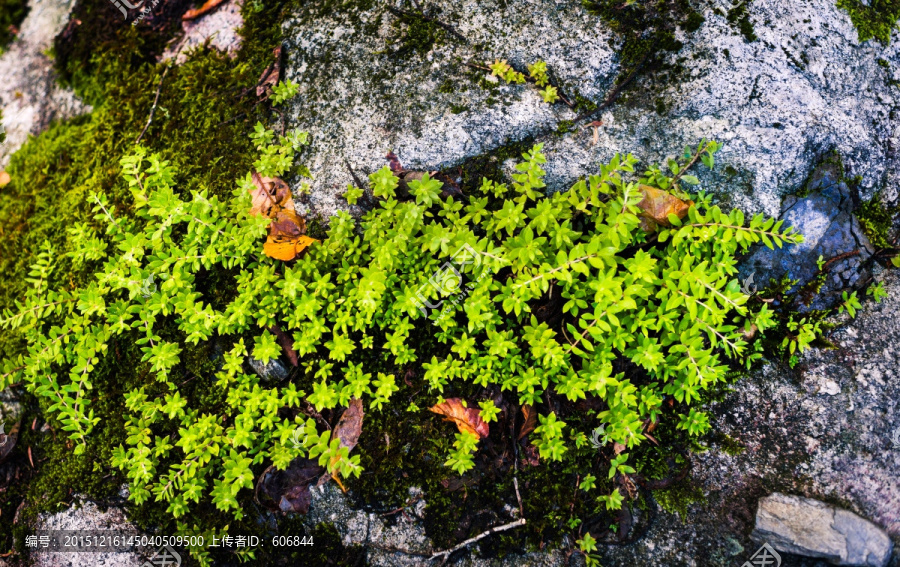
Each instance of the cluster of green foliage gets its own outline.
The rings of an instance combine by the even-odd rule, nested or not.
[[[900,0],[875,0],[865,3],[859,0],[837,0],[837,6],[847,12],[858,32],[859,41],[863,42],[874,38],[886,46],[890,43],[891,35],[897,27],[897,23],[900,18]]]
[[[761,333],[772,324],[766,304],[753,312],[734,278],[736,255],[758,241],[771,247],[802,238],[759,215],[747,224],[740,210],[725,214],[701,194],[684,219],[669,215],[670,226],[651,234],[640,227],[641,184],[674,188],[677,181],[694,182],[685,169],[700,157],[711,168],[717,144],[705,143],[668,164],[671,176],[654,167],[630,181],[637,159],[619,156],[567,192],[544,196],[541,146],[524,154],[511,187],[484,179],[481,196],[463,202],[441,197],[441,183],[427,176],[409,183],[410,199],[397,198],[399,180],[387,166],[370,176],[373,207],[358,224],[344,211],[333,217],[327,239],[290,266],[259,253],[269,220],[250,215],[251,175],[239,179],[231,199],[222,200],[200,187],[184,201],[175,190],[177,172],[171,163],[140,148],[122,160],[123,174],[134,198],[132,216],[120,214],[102,193],[90,193],[95,221],[72,227],[73,256],[100,267],[91,281],[76,289],[50,289],[47,283],[58,257],[49,243],[33,265],[25,297],[3,313],[0,324],[23,335],[28,352],[2,361],[0,387],[16,382],[45,399],[80,453],[98,420],[91,407],[92,375],[114,336],[131,335],[141,350],[147,382],[125,394],[127,441],[115,451],[112,464],[128,473],[133,501],[162,500],[177,518],[205,499],[241,518],[237,494],[253,486],[253,467],[269,462],[282,469],[298,456],[320,457],[334,475],[359,474],[358,461],[309,421],[282,417],[281,411],[307,401],[320,411],[365,398],[371,410],[380,411],[397,389],[393,374],[372,375],[350,361],[352,353],[365,350],[397,365],[422,362],[425,382],[438,402],[451,380],[498,387],[517,396],[519,403],[541,407],[550,394],[574,400],[596,397],[608,408],[598,414],[607,442],[637,447],[647,424],[658,420],[664,397],[671,397],[682,411],[677,427],[696,437],[710,427],[704,413],[691,406],[707,388],[725,380],[728,359],[747,363],[760,355],[749,350],[743,334],[752,325]],[[229,343],[215,377],[225,399],[216,412],[199,410],[182,392],[173,375],[185,345],[207,342]],[[275,324],[289,331],[305,372],[314,382],[309,394],[293,385],[269,386],[243,368],[248,354],[264,362],[278,355],[278,346],[268,329]],[[306,138],[297,132],[281,137],[259,126],[252,137],[261,155],[253,168],[280,176],[293,167],[293,154]],[[542,413],[533,441],[543,459],[559,460],[571,447],[588,444],[585,432],[569,431],[553,411]],[[471,280],[462,302],[456,286],[425,286],[464,247],[474,255],[456,274]],[[432,324],[439,342],[450,345],[450,356],[419,360],[410,330]],[[233,295],[215,307],[198,282],[217,269],[234,275]],[[461,473],[471,467],[477,440],[462,433],[447,464]],[[550,293],[563,297],[562,321],[552,326],[533,315],[532,308]],[[640,388],[614,367],[627,360],[648,377]],[[625,452],[611,462],[610,475],[633,472]],[[422,304],[446,303],[440,313],[426,310]],[[621,495],[608,495],[609,505],[621,505]],[[484,404],[485,416],[497,411]]]
[[[555,103],[559,98],[558,89],[549,83],[549,79],[546,62],[539,61],[528,65],[529,79],[540,87],[539,92],[544,102],[551,104]],[[493,75],[498,77],[510,84],[516,83],[523,84],[527,81],[524,74],[515,70],[504,60],[498,59],[489,66]]]

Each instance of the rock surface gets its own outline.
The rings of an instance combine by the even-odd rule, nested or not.
[[[328,483],[323,486],[311,488],[312,502],[309,514],[303,519],[310,527],[324,521],[333,524],[340,535],[344,546],[364,546],[367,550],[367,565],[379,567],[415,567],[440,562],[429,562],[427,558],[437,551],[426,536],[422,521],[427,503],[421,492],[414,488],[410,490],[410,500],[418,499],[401,514],[394,523],[388,522],[385,517],[352,508],[347,499],[333,483]],[[483,559],[476,557],[478,547],[476,543],[467,548],[473,553],[461,553],[462,557],[449,564],[470,567],[562,567],[566,565],[573,567],[582,567],[585,563],[577,556],[573,556],[570,562],[566,563],[565,553],[559,550],[507,556],[501,559]]]
[[[188,52],[207,43],[211,46],[231,56],[237,52],[241,45],[241,37],[237,32],[243,23],[241,12],[242,1],[237,0],[229,0],[212,11],[194,20],[182,22],[183,35],[172,45],[167,48],[161,57],[163,61],[173,60],[177,65],[186,61]]]
[[[662,512],[643,539],[628,548],[607,548],[601,551],[603,565],[643,564],[727,567],[744,564],[761,545],[750,539],[759,500],[775,491],[815,498],[864,517],[888,533],[895,545],[888,566],[900,567],[900,485],[896,482],[900,464],[900,444],[891,440],[900,429],[900,328],[896,323],[900,307],[900,273],[894,270],[876,275],[890,295],[878,305],[868,298],[854,320],[845,315],[830,320],[840,326],[827,336],[838,347],[834,350],[811,350],[803,354],[795,370],[771,363],[732,385],[724,399],[708,408],[713,429],[724,434],[704,453],[695,454],[691,481],[703,491],[702,499],[689,506],[686,517]],[[783,554],[782,567],[824,567],[825,562]]]
[[[564,104],[546,105],[531,85],[489,87],[486,73],[466,65],[504,57],[521,69],[535,60],[544,59],[567,93],[575,92],[595,102],[603,100],[617,75],[619,41],[577,3],[550,0],[444,2],[429,3],[428,14],[456,30],[468,43],[451,36],[418,51],[406,40],[414,32],[381,4],[350,4],[337,11],[324,2],[311,4],[285,27],[288,62],[285,75],[301,85],[301,93],[290,109],[293,125],[311,131],[312,147],[305,158],[314,176],[311,208],[326,217],[345,204],[339,196],[352,180],[347,163],[363,175],[383,166],[385,153],[392,149],[409,169],[450,167],[511,142],[539,137],[546,142],[548,186],[561,190],[619,152],[632,152],[647,162],[656,162],[705,136],[725,143],[716,173],[701,175],[704,188],[747,210],[778,214],[783,196],[798,190],[820,158],[833,149],[840,153],[850,174],[861,176],[860,189],[865,200],[883,188],[885,202],[897,201],[898,162],[893,149],[900,141],[897,90],[890,84],[900,78],[900,41],[885,47],[873,42],[860,44],[850,18],[829,0],[785,4],[776,0],[756,0],[749,4],[749,18],[759,39],[749,43],[725,16],[731,6],[722,0],[701,3],[705,23],[691,35],[675,34],[685,47],[665,57],[670,70],[653,78],[639,77],[624,100],[603,113],[596,143],[591,129],[580,128],[563,136],[553,134],[560,122],[576,117]]]
[[[785,221],[785,226],[791,226],[804,235],[804,243],[771,250],[760,245],[742,262],[740,272],[743,281],[753,276],[756,287],[763,288],[773,279],[777,281],[786,274],[799,282],[793,289],[798,289],[811,281],[819,271],[817,262],[820,257],[827,263],[825,281],[809,307],[816,309],[830,308],[840,300],[842,291],[852,287],[869,277],[869,270],[864,266],[875,251],[852,212],[853,204],[847,184],[839,179],[835,166],[825,165],[814,170],[807,188],[811,193],[804,198],[788,197],[784,202],[780,218]]]
[[[823,558],[836,565],[857,565],[871,567],[884,567],[890,559],[892,543],[885,532],[873,524],[848,511],[835,508],[816,500],[777,493],[760,499],[756,519],[756,525],[751,537],[755,541],[772,545],[776,550],[815,558]]]
[[[254,372],[267,383],[276,383],[282,381],[289,376],[290,372],[288,365],[283,362],[280,358],[275,358],[266,363],[252,357],[247,358],[249,365]]]
[[[39,517],[37,530],[114,530],[119,534],[141,534],[126,518],[123,510],[113,507],[103,510],[95,502],[87,501],[54,514],[45,514]],[[39,547],[37,552],[32,552],[30,556],[36,567],[137,567],[143,564],[144,559],[138,553],[82,552],[41,552]]]
[[[35,0],[30,3],[30,10],[22,24],[20,32],[7,51],[0,55],[0,108],[2,112],[2,124],[8,138],[0,147],[0,170],[7,165],[10,155],[24,143],[29,135],[36,135],[48,127],[51,121],[63,119],[91,111],[71,91],[58,86],[51,58],[47,54],[53,44],[53,39],[62,29],[74,4],[74,0]]]

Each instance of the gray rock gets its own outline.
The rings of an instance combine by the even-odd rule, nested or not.
[[[266,382],[279,382],[284,380],[290,375],[290,371],[287,365],[279,358],[271,359],[266,365],[261,361],[250,356],[248,362],[253,371],[258,375]]]
[[[14,422],[20,417],[22,410],[21,404],[12,390],[7,389],[7,390],[0,391],[0,423],[5,422]]]
[[[534,88],[502,85],[491,91],[477,85],[477,81],[490,74],[465,65],[500,58],[507,59],[520,68],[541,58],[559,80],[592,100],[601,100],[615,76],[617,40],[576,2],[548,0],[506,2],[471,0],[456,2],[444,0],[428,3],[429,12],[469,40],[467,44],[450,36],[423,53],[412,50],[396,55],[408,30],[381,2],[363,10],[356,4],[335,11],[323,3],[309,3],[285,28],[287,58],[285,76],[301,85],[289,111],[294,126],[311,132],[311,147],[303,159],[313,173],[311,208],[327,218],[338,208],[348,208],[339,196],[353,180],[344,160],[363,176],[385,165],[384,155],[392,149],[406,168],[429,169],[455,164],[542,131],[555,129],[558,121],[575,117],[564,105],[545,105]],[[392,1],[387,4],[405,9],[410,5]]]
[[[875,275],[889,295],[880,304],[866,298],[855,320],[844,314],[827,320],[838,327],[826,335],[837,347],[832,350],[811,350],[802,354],[795,369],[772,362],[731,385],[722,400],[707,407],[714,435],[706,440],[712,450],[692,455],[691,483],[702,490],[702,498],[690,505],[685,517],[661,511],[644,538],[627,548],[608,548],[600,550],[603,565],[683,565],[733,567],[750,559],[761,544],[751,541],[758,499],[778,491],[831,502],[882,527],[895,543],[889,566],[900,567],[900,445],[892,442],[900,436],[900,327],[896,322],[900,307],[900,270],[891,270]],[[824,560],[783,556],[782,567],[825,567]]]
[[[128,521],[123,510],[114,506],[103,510],[93,501],[84,501],[58,513],[40,515],[36,528],[40,530],[70,530],[89,531],[112,530],[121,535],[140,535],[140,531]],[[44,552],[40,547],[30,553],[30,558],[36,567],[96,567],[100,566],[117,567],[138,567],[146,560],[137,552],[123,552],[119,553],[109,552]],[[149,550],[151,554],[156,550]]]
[[[196,19],[182,22],[182,36],[165,50],[161,58],[164,62],[173,59],[177,65],[187,60],[188,53],[192,50],[207,44],[231,56],[237,52],[241,45],[242,37],[236,32],[244,23],[240,12],[242,4],[241,0],[229,0],[210,12]]]
[[[706,21],[693,35],[676,34],[684,49],[665,56],[669,74],[641,78],[628,90],[628,100],[604,112],[596,144],[591,129],[582,128],[561,136],[553,133],[560,122],[576,116],[563,104],[545,105],[533,87],[501,85],[492,92],[479,84],[489,74],[466,66],[504,57],[522,70],[527,63],[544,59],[567,93],[577,92],[595,103],[604,99],[617,75],[619,40],[577,3],[551,0],[442,1],[428,2],[428,12],[459,32],[469,43],[449,38],[428,48],[392,56],[407,30],[382,4],[352,4],[335,11],[323,2],[307,4],[286,27],[286,76],[301,85],[301,92],[288,111],[292,125],[311,131],[312,146],[303,159],[313,172],[311,209],[326,217],[346,205],[339,196],[352,181],[345,160],[362,176],[382,166],[386,151],[393,150],[405,166],[413,169],[451,167],[510,142],[537,137],[545,142],[549,188],[564,189],[618,152],[633,152],[646,163],[658,161],[705,137],[724,142],[716,174],[701,174],[702,188],[745,210],[778,215],[783,197],[796,191],[822,156],[833,149],[841,155],[850,175],[861,175],[860,190],[865,200],[883,188],[885,203],[896,203],[900,164],[891,148],[900,145],[899,100],[891,82],[900,79],[900,41],[885,47],[872,42],[860,44],[850,18],[830,0],[786,4],[778,0],[748,1],[748,15],[759,39],[749,44],[725,15],[732,3],[716,0],[698,6]],[[890,70],[877,65],[878,58],[888,62]],[[724,173],[724,164],[735,168],[732,174]],[[667,109],[658,114],[657,101]]]
[[[893,543],[885,532],[872,523],[848,511],[835,508],[816,500],[777,493],[760,499],[756,519],[756,525],[751,538],[761,543],[768,543],[779,551],[828,560],[831,564],[875,567],[884,567],[890,558]]]
[[[798,281],[795,290],[810,282],[818,272],[817,260],[821,256],[825,262],[844,254],[856,252],[858,254],[832,262],[827,267],[827,279],[810,306],[815,309],[831,308],[840,298],[841,292],[871,275],[863,266],[875,251],[852,212],[853,204],[847,185],[838,178],[839,174],[834,166],[824,165],[815,170],[808,186],[810,194],[802,198],[788,197],[783,205],[780,218],[785,221],[784,227],[791,226],[804,235],[804,242],[772,250],[760,245],[742,262],[740,270],[742,278],[753,277],[756,286],[763,287],[772,279],[778,281],[784,274]]]
[[[10,155],[24,143],[29,135],[36,135],[48,127],[51,121],[65,119],[90,111],[90,107],[78,100],[72,91],[58,86],[52,60],[47,54],[52,46],[54,37],[63,29],[75,0],[34,0],[29,2],[30,10],[22,24],[19,35],[0,57],[0,108],[2,112],[2,126],[6,131],[7,139],[0,147],[0,169],[8,164]]]

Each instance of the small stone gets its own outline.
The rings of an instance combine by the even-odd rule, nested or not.
[[[823,383],[819,391],[821,393],[829,395],[838,395],[841,391],[840,386],[832,380],[826,379]]]
[[[255,373],[261,377],[265,382],[278,382],[282,381],[288,377],[290,372],[286,364],[277,358],[271,360],[266,364],[259,360],[249,356],[248,360],[249,364]]]
[[[760,500],[756,517],[756,525],[751,537],[754,541],[771,544],[776,550],[808,557],[824,559],[835,565],[875,567],[885,567],[890,559],[893,544],[883,529],[851,512],[833,507],[813,499],[775,493]]]

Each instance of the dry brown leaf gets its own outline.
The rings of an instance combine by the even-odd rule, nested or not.
[[[342,446],[347,448],[350,452],[357,444],[361,431],[364,414],[362,399],[356,398],[352,398],[347,409],[342,414],[333,432],[333,438],[339,439]]]
[[[255,187],[251,191],[251,207],[250,214],[264,216],[271,218],[268,237],[262,249],[267,256],[285,261],[289,261],[296,258],[316,240],[305,235],[306,229],[305,220],[297,214],[290,187],[281,179],[261,176],[254,171],[251,176]]]
[[[283,210],[295,212],[295,208],[290,189],[286,182],[278,178],[260,176],[257,172],[253,172],[251,176],[255,189],[250,190],[252,202],[250,214],[272,217],[277,212]]]
[[[428,409],[432,412],[444,416],[446,421],[454,422],[457,426],[460,432],[466,432],[474,434],[480,438],[484,438],[488,436],[489,432],[489,426],[481,417],[480,410],[463,406],[461,398],[451,398]]]
[[[538,466],[540,463],[539,450],[533,444],[529,443],[524,447],[521,456],[521,460],[523,465],[534,466]]]
[[[207,0],[200,8],[189,10],[182,16],[182,20],[186,21],[195,19],[211,11],[226,1],[224,0]]]
[[[384,157],[388,160],[391,171],[398,174],[404,171],[404,169],[401,164],[399,160],[397,155],[392,152],[390,152]]]
[[[296,513],[307,514],[311,501],[311,494],[309,488],[320,476],[325,469],[317,464],[316,460],[297,457],[284,471],[278,471],[272,465],[261,475],[256,488],[257,499],[260,495],[267,497],[260,502],[271,509],[277,509],[284,513]]]
[[[0,171],[0,188],[4,187],[10,183],[11,179],[11,177],[9,173],[5,171]]]
[[[537,411],[531,406],[526,404],[521,407],[523,418],[523,423],[516,440],[520,440],[534,430],[537,425]]]
[[[658,225],[671,226],[667,216],[673,214],[683,220],[694,201],[684,201],[666,191],[645,185],[639,185],[638,189],[644,197],[636,206],[641,209],[642,227],[646,232],[654,232]]]
[[[278,46],[273,49],[274,60],[261,75],[256,87],[256,92],[257,96],[262,97],[268,96],[270,89],[278,83],[281,73],[282,46]]]

